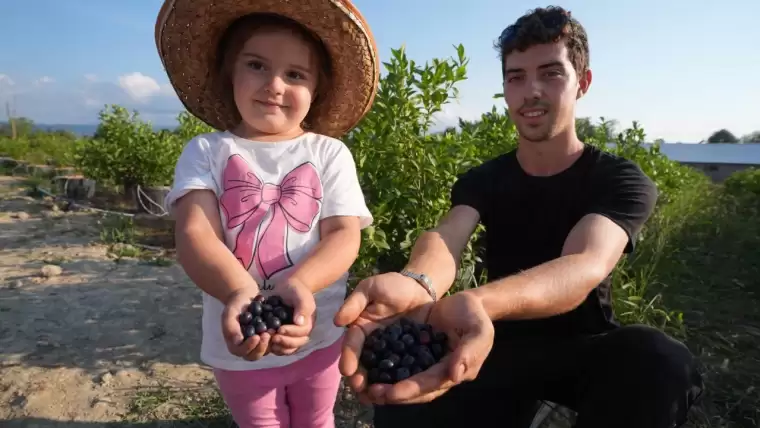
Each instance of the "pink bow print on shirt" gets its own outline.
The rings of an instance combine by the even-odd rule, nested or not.
[[[228,230],[243,224],[237,238],[233,253],[247,270],[254,260],[261,279],[268,279],[274,274],[293,265],[287,250],[287,233],[290,228],[302,233],[309,231],[312,223],[319,212],[319,204],[322,197],[322,185],[313,164],[307,162],[300,165],[283,177],[281,184],[264,183],[255,174],[241,156],[236,154],[229,158],[223,174],[223,185],[224,191],[220,199],[220,203],[226,215]]]

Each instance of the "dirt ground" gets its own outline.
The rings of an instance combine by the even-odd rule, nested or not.
[[[218,423],[223,410],[209,411],[206,400],[216,400],[210,370],[199,362],[201,295],[179,266],[170,260],[159,263],[145,258],[123,257],[124,251],[114,256],[114,248],[99,242],[101,214],[79,211],[65,212],[48,200],[24,196],[22,179],[0,176],[0,425],[5,428],[71,428],[172,426],[187,416],[187,409],[195,409],[192,426],[212,426],[212,422],[204,423],[204,414]],[[367,427],[372,411],[359,405],[348,390],[342,389],[336,409],[337,423],[342,427]],[[204,401],[195,407],[187,406],[188,400]],[[176,396],[183,405],[170,405],[171,398]]]

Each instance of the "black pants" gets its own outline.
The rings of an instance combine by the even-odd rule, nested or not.
[[[375,428],[500,427],[527,428],[537,408],[538,400],[552,401],[575,410],[578,414],[575,428],[671,428],[685,423],[687,411],[705,388],[692,355],[686,347],[658,330],[642,326],[624,326],[602,334],[566,338],[498,339],[476,380],[459,385],[432,402],[418,405],[375,406]]]

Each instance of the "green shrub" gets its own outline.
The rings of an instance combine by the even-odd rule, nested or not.
[[[73,162],[73,154],[76,142],[75,137],[43,132],[37,132],[32,134],[22,135],[15,139],[7,136],[0,136],[0,156],[7,157],[37,165],[64,166],[70,166]]]
[[[166,130],[155,132],[150,124],[140,120],[137,112],[130,113],[121,106],[111,106],[100,113],[100,123],[93,138],[82,142],[77,145],[75,157],[77,167],[87,176],[101,183],[123,186],[127,190],[137,185],[148,186],[170,185],[173,177],[174,166],[185,142],[174,133]]]
[[[760,169],[756,168],[749,168],[744,170],[738,171],[730,175],[723,183],[725,190],[730,194],[736,196],[743,197],[760,198]]]

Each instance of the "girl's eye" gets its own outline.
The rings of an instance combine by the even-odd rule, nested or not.
[[[301,73],[296,71],[292,71],[287,73],[288,77],[295,80],[300,80],[305,78],[305,76]]]
[[[249,67],[254,70],[260,70],[264,68],[264,64],[262,62],[258,61],[252,61],[248,63],[248,65]]]

